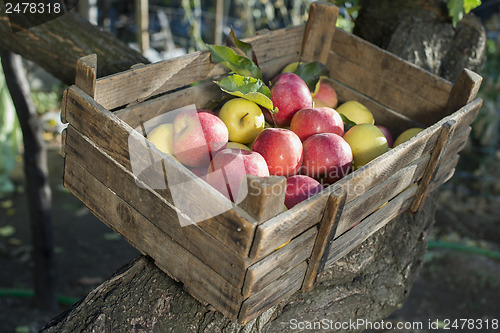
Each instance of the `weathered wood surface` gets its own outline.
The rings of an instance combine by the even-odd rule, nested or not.
[[[310,257],[318,230],[315,226],[297,237],[284,246],[275,251],[260,261],[249,267],[247,273],[243,290],[244,297],[248,297],[260,291],[272,282],[276,280],[285,273]]]
[[[309,15],[302,40],[301,55],[301,60],[306,62],[317,61],[325,64],[327,61],[333,36],[335,32],[335,27],[339,11],[339,8],[331,4],[315,2],[311,4],[309,11]]]
[[[131,69],[96,80],[96,101],[107,109],[113,109],[132,102],[145,100],[148,98],[210,78],[217,77],[229,71],[221,65],[212,63],[209,51],[199,51],[180,57],[155,63],[146,67]],[[297,61],[299,57],[300,47],[297,43],[302,37],[304,26],[270,32],[269,35],[252,37],[244,40],[251,43],[257,55],[262,72],[270,76],[278,73],[284,66],[293,61]]]
[[[66,165],[64,179],[64,185],[86,204],[99,219],[118,232],[127,236],[127,240],[143,253],[146,253],[154,259],[156,265],[177,280],[182,280],[186,288],[190,290],[191,295],[199,299],[211,303],[227,316],[236,319],[242,298],[240,290],[233,286],[199,259],[174,241],[170,241],[167,235],[126,202],[79,165],[67,156],[65,161]]]
[[[175,207],[127,170],[115,162],[87,138],[81,135],[71,124],[65,131],[64,151],[68,159],[81,166],[105,186],[130,205],[148,220],[155,227],[159,229],[196,256],[215,271],[236,287],[241,288],[245,273],[245,269],[250,265],[245,260],[218,241],[196,224],[182,226],[179,220],[179,213]],[[127,233],[123,236],[127,238],[132,235]],[[119,223],[110,219],[110,223]],[[68,165],[66,169],[72,167]]]
[[[218,212],[209,220],[200,221],[197,225],[236,253],[245,257],[250,249],[252,237],[255,229],[255,221],[242,209],[235,205],[213,188],[201,180],[167,155],[160,152],[154,147],[147,147],[145,138],[141,134],[134,130],[111,112],[105,109],[85,94],[78,87],[74,86],[67,91],[65,104],[61,117],[65,121],[70,123],[80,132],[85,135],[113,159],[134,174],[130,153],[136,150],[142,151],[144,149],[145,153],[136,155],[137,163],[147,164],[152,162],[148,158],[153,157],[153,161],[162,161],[162,166],[173,180],[169,185],[169,189],[174,184],[183,184],[182,199],[180,203],[185,207],[189,206],[191,210],[182,211],[192,215],[192,220],[199,216],[206,216],[207,212]],[[190,191],[188,186],[192,186],[194,191]],[[164,198],[169,199],[168,192]],[[164,191],[158,193],[163,196]],[[200,196],[205,199],[200,201]]]
[[[93,54],[88,56],[80,58],[76,63],[75,85],[92,98],[95,98],[96,90],[97,64],[97,54]]]
[[[188,333],[195,332],[211,332],[266,333],[291,332],[291,320],[302,321],[318,321],[326,318],[335,322],[348,322],[356,312],[356,318],[376,321],[393,311],[405,300],[422,264],[422,257],[426,250],[426,236],[434,220],[434,200],[429,200],[416,215],[402,214],[381,228],[351,252],[337,261],[323,272],[315,288],[307,293],[297,292],[244,326],[224,316],[210,307],[197,302],[182,289],[182,284],[176,283],[155,266],[153,261],[145,257],[141,257],[119,270],[116,274],[94,290],[69,310],[53,320],[43,329],[42,333],[86,331],[132,331],[140,329],[146,332],[157,332],[180,331]],[[394,243],[393,239],[401,240]]]
[[[315,240],[313,250],[309,260],[309,263],[302,287],[303,291],[310,291],[314,286],[319,271],[323,271],[326,257],[325,254],[328,249],[329,245],[335,234],[340,217],[343,212],[346,197],[345,193],[333,193],[328,197],[327,206],[318,229],[318,234]]]
[[[26,59],[32,61],[43,68],[66,84],[71,85],[75,80],[75,65],[78,59],[87,55],[94,53],[98,54],[99,64],[98,76],[104,76],[129,69],[133,64],[141,62],[146,63],[150,62],[138,52],[129,47],[110,33],[103,31],[72,11],[68,12],[53,20],[26,30],[22,30],[14,33],[11,29],[8,16],[5,11],[5,2],[1,1],[0,6],[0,44],[4,48],[21,55]]]
[[[422,123],[428,126],[440,120],[443,116],[442,110],[445,106],[452,87],[451,83],[437,76],[426,72],[414,65],[357,37],[339,30],[335,34],[330,55],[328,61],[328,66],[333,69],[342,67],[342,70],[331,70],[332,78],[372,98],[390,109],[395,110],[415,121]]]

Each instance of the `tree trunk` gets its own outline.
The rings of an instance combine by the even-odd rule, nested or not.
[[[26,59],[34,62],[69,86],[74,83],[76,62],[80,57],[94,53],[98,55],[99,62],[98,71],[98,76],[105,76],[129,69],[133,65],[139,63],[150,63],[140,53],[130,48],[124,43],[118,40],[112,35],[101,30],[76,14],[69,12],[55,19],[27,30],[12,32],[8,17],[5,13],[3,1],[0,5],[0,44],[3,48],[21,55]]]
[[[47,157],[45,146],[42,136],[42,129],[38,119],[37,111],[31,99],[29,83],[27,79],[21,57],[10,52],[0,49],[0,55],[7,85],[16,110],[23,135],[24,151],[24,166],[27,184],[31,236],[33,245],[35,302],[39,309],[52,310],[57,309],[55,270],[55,261],[53,239],[51,192],[48,180]]]
[[[361,319],[372,323],[388,316],[406,299],[422,265],[422,258],[426,251],[427,237],[434,219],[435,207],[434,194],[415,216],[404,213],[387,224],[350,253],[324,272],[315,289],[306,293],[299,292],[269,310],[243,327],[236,322],[229,320],[209,306],[200,304],[182,289],[182,284],[174,281],[156,267],[151,259],[143,256],[131,262],[66,312],[57,317],[41,330],[45,333],[54,333],[82,331],[109,332],[121,331],[126,332],[260,332],[289,332],[301,323],[327,320],[333,331],[347,331],[336,327]],[[366,327],[361,325],[348,331],[363,331]]]
[[[486,32],[479,19],[472,14],[467,15],[454,28],[451,22],[446,5],[446,1],[438,0],[383,0],[377,1],[361,0],[361,9],[355,25],[354,33],[359,36],[422,68],[455,82],[462,69],[467,68],[479,73],[486,59]]]

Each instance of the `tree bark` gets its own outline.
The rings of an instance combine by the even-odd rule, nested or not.
[[[0,49],[0,55],[6,81],[19,121],[23,133],[24,153],[24,166],[26,178],[29,209],[31,235],[32,239],[34,267],[33,274],[34,279],[35,301],[38,309],[53,310],[57,309],[55,271],[55,263],[52,220],[51,192],[48,180],[47,156],[42,134],[42,129],[38,119],[37,111],[31,99],[29,83],[26,77],[21,57],[10,52]]]
[[[229,332],[262,333],[290,332],[300,322],[317,322],[325,320],[334,328],[328,332],[341,331],[363,331],[366,327],[361,325],[355,329],[336,329],[336,326],[362,319],[372,323],[388,316],[406,299],[422,265],[422,258],[426,251],[427,237],[434,220],[435,206],[435,193],[416,215],[402,214],[394,219],[346,256],[325,271],[314,290],[306,293],[298,292],[244,326],[228,319],[211,307],[200,304],[182,289],[182,284],[174,281],[156,267],[150,258],[142,256],[125,266],[112,277],[94,290],[84,299],[50,322],[41,331],[45,333],[54,333],[82,331],[109,332],[121,331],[126,332]]]
[[[150,62],[139,53],[132,49],[112,35],[98,28],[71,11],[55,19],[27,30],[22,30],[14,33],[11,29],[9,18],[5,13],[4,2],[0,2],[0,44],[3,48],[21,55],[26,59],[34,62],[59,79],[64,83],[70,85],[74,83],[75,75],[75,65],[78,58],[94,53],[98,55],[99,62],[98,71],[98,77],[105,76],[129,69],[133,64]]]
[[[361,9],[355,25],[354,33],[359,36],[420,67],[451,81],[455,82],[462,69],[467,68],[479,73],[486,60],[486,32],[479,19],[472,14],[467,15],[454,28],[446,6],[447,1],[439,0],[385,0],[375,1],[361,0]]]

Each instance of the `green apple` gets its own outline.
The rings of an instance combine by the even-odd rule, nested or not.
[[[265,118],[260,107],[254,102],[241,98],[234,98],[225,103],[222,107],[219,113],[219,118],[224,122],[228,129],[229,133],[229,141],[245,144],[251,143],[264,128],[265,124]]]
[[[370,110],[362,104],[356,101],[352,100],[346,102],[342,104],[336,109],[338,113],[342,114],[350,120],[357,124],[373,124],[375,123],[373,115]]]
[[[393,147],[395,147],[400,144],[408,140],[422,131],[424,130],[421,128],[410,128],[399,135],[396,139],[393,145]]]
[[[161,124],[153,129],[147,136],[148,139],[161,151],[169,155],[174,156],[173,151],[173,124]]]
[[[372,124],[357,124],[347,131],[344,135],[344,140],[350,145],[353,156],[353,168],[356,169],[366,164],[389,150],[386,137],[379,128]]]
[[[226,149],[238,149],[242,150],[251,151],[251,149],[247,146],[243,144],[237,142],[233,142],[229,141],[226,147]]]

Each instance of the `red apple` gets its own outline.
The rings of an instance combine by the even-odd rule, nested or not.
[[[387,127],[380,125],[374,125],[377,127],[381,130],[385,137],[386,137],[388,146],[390,148],[392,148],[393,144],[394,141],[391,133]]]
[[[287,178],[286,183],[285,206],[290,209],[297,204],[322,191],[323,187],[318,181],[308,176],[304,175],[296,175]]]
[[[348,172],[353,159],[352,151],[348,143],[339,135],[332,133],[321,133],[319,134],[314,134],[304,141],[303,146],[304,153],[303,162],[301,173],[314,178],[326,184],[330,184],[344,177]]]
[[[320,133],[334,133],[340,136],[342,136],[344,132],[344,123],[339,113],[333,109],[328,107],[320,107],[316,108],[307,108],[299,110],[293,117],[291,122],[290,129],[299,136],[302,142],[312,135]]]
[[[173,141],[173,151],[176,158],[185,165],[193,167],[208,165],[212,157],[219,151],[225,148],[228,141],[228,130],[223,121],[213,114],[203,111],[188,110],[178,114],[174,120],[173,125],[173,130],[174,134]]]
[[[291,130],[279,128],[266,128],[257,137],[251,149],[261,154],[266,161],[268,166],[270,175],[283,176],[288,177],[296,174],[301,166],[302,160],[302,144],[299,137],[293,132]]]
[[[238,197],[241,184],[245,174],[263,177],[269,176],[269,173],[266,162],[262,156],[256,152],[237,149],[224,149],[215,155],[210,164],[206,178],[207,182],[228,198],[234,202],[239,202],[242,198]]]
[[[306,108],[312,108],[312,97],[309,89],[305,82],[297,75],[293,73],[281,73],[274,79],[274,83],[271,88],[271,99],[274,107],[278,108],[278,113],[274,114],[274,119],[277,126],[284,127],[289,126],[294,114],[301,109]]]
[[[315,102],[319,101],[321,103],[322,102],[325,105],[331,108],[336,108],[338,103],[338,98],[335,89],[325,80],[323,79],[318,82],[319,86],[319,88],[316,92],[312,94],[313,99]]]

